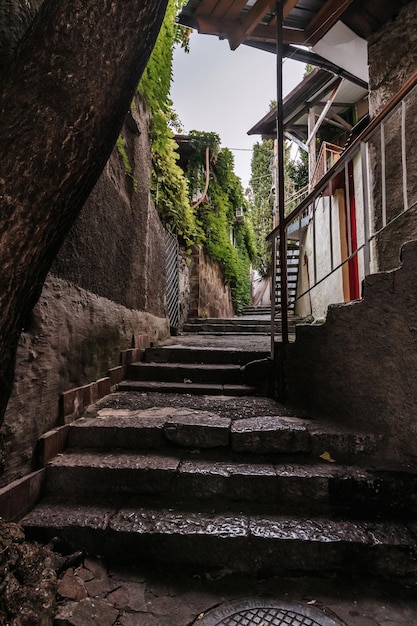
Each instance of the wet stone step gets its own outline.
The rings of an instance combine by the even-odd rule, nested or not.
[[[256,387],[234,384],[187,383],[154,381],[124,381],[117,386],[118,391],[131,391],[169,393],[179,393],[201,395],[222,395],[237,396],[256,395],[258,391]]]
[[[308,507],[309,512],[334,508],[347,511],[362,509],[376,513],[383,510],[396,513],[413,508],[417,478],[413,475],[375,472],[362,468],[321,464],[293,464],[251,463],[235,460],[217,460],[196,458],[191,455],[177,456],[174,451],[170,454],[120,452],[104,452],[93,450],[72,450],[53,459],[46,467],[45,492],[71,496],[102,493],[117,494],[142,494],[165,495],[169,498],[213,500],[219,501],[260,502],[268,503],[270,510],[303,510]]]
[[[232,324],[213,324],[203,322],[205,323],[186,323],[183,328],[184,333],[208,333],[212,334],[221,333],[244,334],[265,334],[270,333],[271,325],[266,323],[262,323],[257,325],[253,324],[242,325]]]
[[[143,363],[141,362],[132,364],[128,367],[126,376],[128,380],[157,381],[188,383],[206,383],[229,384],[243,384],[243,370],[239,365],[197,364],[165,363]]]
[[[109,558],[124,556],[125,561],[148,560],[160,562],[172,567],[189,566],[229,569],[236,572],[263,571],[282,574],[297,571],[325,574],[358,573],[386,577],[414,577],[417,570],[415,535],[406,525],[398,522],[355,521],[343,519],[310,518],[276,515],[248,515],[226,512],[220,513],[143,507],[133,502],[124,507],[107,499],[107,503],[76,503],[52,501],[41,504],[22,520],[28,538],[46,541],[58,534],[73,550],[80,549]]]
[[[282,416],[261,416],[250,418],[232,420],[212,412],[185,408],[155,407],[147,410],[134,410],[105,408],[98,410],[95,417],[85,417],[74,422],[69,429],[69,446],[74,447],[143,449],[160,447],[169,443],[188,448],[212,448],[229,446],[233,452],[255,455],[271,454],[276,455],[290,455],[295,454],[306,455],[317,458],[326,453],[328,462],[346,462],[351,463],[353,458],[364,456],[369,460],[377,448],[379,438],[372,434],[348,431],[337,429],[313,420],[309,421],[294,417]]]
[[[132,411],[124,409],[100,409],[95,418],[82,418],[73,423],[70,427],[68,445],[72,447],[103,448],[125,448],[130,449],[157,448],[169,442],[183,447],[198,448],[213,448],[230,445],[230,432],[231,420],[212,412],[183,408],[155,407],[150,409],[139,411]]]
[[[234,318],[190,318],[187,320],[187,324],[209,324],[214,326],[217,325],[221,326],[225,325],[230,326],[243,326],[247,325],[252,326],[261,326],[270,320],[268,320],[249,317],[239,316]]]
[[[174,346],[172,347],[164,347],[150,348],[146,349],[143,359],[146,362],[175,363],[194,363],[217,364],[244,365],[250,362],[268,357],[270,352],[252,350],[246,351],[236,350],[232,348],[219,349],[217,348],[204,348],[193,346],[192,350],[187,346]]]

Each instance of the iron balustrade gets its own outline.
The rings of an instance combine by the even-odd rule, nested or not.
[[[284,229],[279,223],[266,238],[272,243],[272,256],[276,260],[279,243],[280,232],[285,232],[287,242],[292,239],[301,241],[306,229],[306,220],[311,224],[311,230],[313,266],[308,288],[297,294],[296,301],[301,299],[339,270],[360,256],[360,264],[363,277],[378,270],[377,261],[376,239],[391,225],[409,210],[417,206],[417,182],[407,166],[411,152],[416,150],[411,141],[407,142],[407,122],[412,123],[416,113],[410,114],[412,105],[417,111],[417,72],[415,72],[403,87],[387,105],[352,142],[329,170],[325,173],[312,190],[284,219]],[[332,221],[336,190],[342,188],[344,196],[347,239],[347,247],[341,259],[340,247],[337,255]],[[349,208],[351,201],[353,176],[355,180],[355,197],[359,199],[362,210],[363,222],[355,245]],[[317,249],[318,237],[328,240],[326,259],[329,270],[322,274],[318,265]],[[327,231],[323,234],[323,228],[317,233],[317,213],[319,209],[327,218]],[[281,293],[287,293],[287,274],[280,271],[278,278]],[[396,188],[398,176],[402,181],[400,196],[388,203],[388,197],[393,195],[392,190]],[[274,342],[276,314],[275,298],[273,297],[271,328],[273,346]],[[281,301],[281,319],[288,318],[289,302]],[[275,295],[277,288],[277,274],[273,272],[271,295]],[[288,324],[281,332],[283,344],[288,343]],[[392,185],[386,184],[390,174],[395,179]]]

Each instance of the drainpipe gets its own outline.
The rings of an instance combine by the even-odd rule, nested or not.
[[[287,273],[287,246],[286,231],[284,223],[285,218],[284,163],[284,131],[283,108],[283,53],[284,49],[283,42],[283,0],[276,0],[276,98],[277,102],[276,113],[277,159],[277,196],[279,223],[279,244],[278,249],[280,260],[280,273],[279,280],[281,296],[281,320],[282,346],[279,356],[278,394],[279,400],[284,400],[286,395],[286,365],[287,347],[289,342],[288,323],[288,296]],[[274,360],[275,308],[275,280],[273,280],[273,305],[271,309],[271,356]],[[276,238],[273,242],[273,278],[276,273]]]

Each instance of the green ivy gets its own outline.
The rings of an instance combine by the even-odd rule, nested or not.
[[[211,256],[221,264],[226,282],[230,285],[234,307],[237,313],[241,312],[244,306],[250,303],[251,297],[249,275],[250,262],[254,260],[256,254],[253,233],[246,219],[243,223],[236,223],[236,209],[247,209],[240,180],[234,172],[234,161],[232,153],[226,148],[220,149],[220,138],[214,133],[200,133],[193,130],[189,136],[193,151],[189,164],[188,176],[192,193],[201,193],[205,184],[206,145],[211,150],[209,163],[210,175],[207,197],[197,208],[197,218],[205,236],[205,247]],[[233,233],[234,242],[230,241]]]
[[[152,147],[152,163],[151,192],[156,206],[164,224],[176,231],[185,244],[189,245],[201,242],[201,233],[190,205],[187,180],[177,162],[179,157],[177,151],[178,146],[174,139],[174,134],[169,125],[177,119],[169,95],[172,77],[172,69],[173,49],[175,45],[180,45],[187,51],[189,30],[183,28],[175,23],[176,14],[186,0],[169,0],[165,17],[157,41],[138,88],[145,99],[151,114],[151,122],[150,135]]]
[[[169,0],[166,15],[156,44],[138,89],[145,99],[151,114],[152,170],[151,191],[162,220],[167,226],[176,230],[186,245],[203,245],[212,257],[220,262],[223,268],[225,279],[231,287],[232,297],[236,312],[240,312],[250,301],[249,265],[255,257],[254,239],[248,223],[236,224],[236,208],[246,208],[241,182],[234,172],[233,156],[229,150],[220,148],[220,138],[214,133],[201,133],[194,131],[190,133],[190,140],[193,150],[187,177],[178,165],[177,146],[171,126],[179,132],[179,121],[173,109],[169,95],[172,76],[173,47],[180,44],[187,52],[189,31],[177,25],[175,19],[177,12],[188,0]],[[196,207],[190,201],[194,193],[203,191],[205,184],[205,157],[207,145],[210,150],[210,183],[206,200]],[[232,229],[234,233],[234,245],[230,238]]]
[[[136,191],[138,187],[138,182],[133,174],[133,169],[128,156],[125,145],[125,140],[123,136],[119,135],[117,142],[117,149],[122,159],[125,171],[128,176],[132,179],[133,183],[134,190]]]

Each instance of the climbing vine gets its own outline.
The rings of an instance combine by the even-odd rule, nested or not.
[[[252,231],[247,221],[236,222],[236,210],[246,212],[246,205],[240,180],[234,172],[234,161],[232,153],[226,148],[220,149],[220,138],[214,133],[204,133],[193,131],[189,135],[190,143],[193,149],[188,168],[188,174],[191,194],[197,195],[203,191],[206,178],[206,148],[209,147],[209,184],[206,197],[196,208],[198,222],[205,236],[204,246],[213,258],[219,261],[223,268],[225,279],[230,286],[235,309],[238,314],[250,300],[249,266],[255,255],[255,245]]]
[[[186,0],[169,0],[165,19],[151,57],[138,88],[144,98],[151,113],[150,135],[152,146],[152,164],[151,191],[162,221],[177,232],[184,243],[189,246],[194,244],[203,245],[210,255],[222,265],[226,282],[230,285],[235,309],[238,313],[250,300],[249,265],[255,256],[254,241],[251,229],[247,222],[236,223],[236,209],[247,211],[240,180],[233,171],[234,163],[231,151],[220,148],[220,138],[214,133],[200,133],[193,130],[189,136],[191,152],[188,170],[185,174],[177,162],[179,158],[172,128],[179,132],[180,126],[169,96],[172,74],[173,47],[180,44],[187,52],[189,31],[175,24],[175,16]],[[209,168],[210,182],[206,198],[196,206],[193,197],[204,190],[206,179],[205,154],[208,146],[210,157]]]
[[[151,123],[150,134],[152,146],[152,165],[151,190],[155,204],[164,223],[175,230],[186,244],[199,243],[201,236],[189,199],[188,184],[183,172],[178,164],[177,144],[174,140],[174,134],[170,126],[178,119],[172,108],[172,102],[169,96],[172,76],[173,47],[180,44],[187,52],[188,48],[188,38],[190,31],[175,23],[176,14],[183,4],[185,0],[169,0],[166,15],[154,49],[139,85],[138,90],[144,97],[151,114]]]

